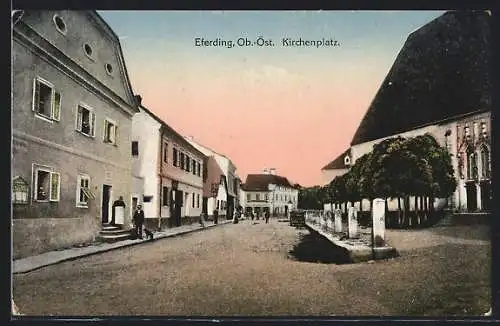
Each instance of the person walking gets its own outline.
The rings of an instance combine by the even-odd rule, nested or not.
[[[265,223],[267,224],[269,222],[270,214],[268,210],[266,210],[265,213]]]
[[[214,209],[213,214],[213,220],[214,224],[218,224],[218,210],[216,209]]]
[[[145,217],[144,216],[144,212],[141,205],[138,205],[136,210],[133,216],[134,226],[135,224],[135,230],[136,236],[140,239],[142,239],[142,229]]]

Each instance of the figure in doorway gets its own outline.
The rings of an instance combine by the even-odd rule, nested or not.
[[[116,219],[116,212],[115,214],[116,209],[114,208],[119,207],[123,207],[123,211],[125,210],[125,206],[126,206],[123,200],[123,196],[119,196],[119,198],[113,202],[112,209],[112,216],[110,224],[113,225],[115,225]]]
[[[135,232],[137,237],[141,239],[143,238],[142,235],[142,230],[145,217],[144,216],[144,212],[141,205],[138,205],[136,210],[133,216],[134,223],[135,227]]]

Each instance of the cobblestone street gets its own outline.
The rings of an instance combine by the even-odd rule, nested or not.
[[[305,229],[298,229],[272,218],[269,224],[248,220],[174,238],[169,238],[99,254],[43,268],[29,273],[14,275],[13,286],[14,299],[21,312],[27,315],[178,315],[224,316],[247,315],[261,316],[292,315],[442,315],[478,315],[488,311],[490,303],[490,248],[486,230],[482,227],[464,229],[456,227],[419,231],[388,231],[388,239],[397,248],[402,247],[401,257],[392,260],[355,264],[325,264],[293,260],[289,253],[310,233]],[[308,244],[316,251],[326,250],[321,241]],[[421,245],[427,241],[429,246]]]

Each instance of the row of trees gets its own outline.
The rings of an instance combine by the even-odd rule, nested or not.
[[[434,198],[447,198],[453,194],[457,184],[455,178],[450,155],[446,149],[440,146],[430,133],[412,138],[395,137],[387,139],[375,145],[373,151],[358,158],[355,163],[346,174],[337,177],[328,185],[315,190],[322,202],[336,204],[361,202],[363,198],[370,200],[370,212],[373,198],[385,198],[387,211],[387,200],[393,198],[398,200],[397,224],[402,225],[412,224],[409,213],[410,197],[414,197],[415,214],[411,215],[419,220],[415,223],[420,223],[420,216],[428,216],[433,210]],[[426,213],[419,215],[419,211]]]

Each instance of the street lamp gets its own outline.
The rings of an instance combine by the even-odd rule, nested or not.
[[[12,186],[12,203],[17,204],[27,204],[28,202],[28,193],[29,189],[28,184],[22,177],[18,176],[18,177],[14,178]]]

